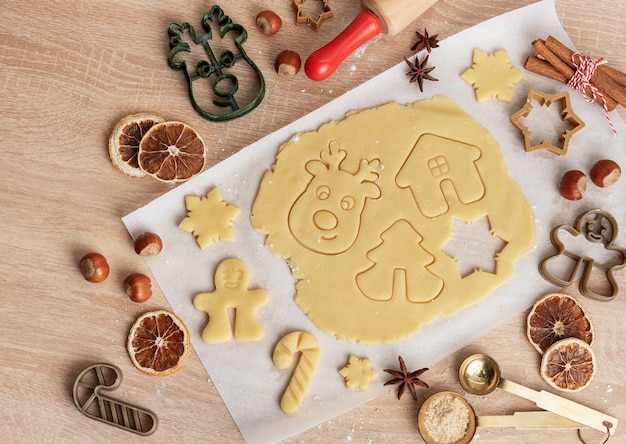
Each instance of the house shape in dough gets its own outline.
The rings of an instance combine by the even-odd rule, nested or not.
[[[436,217],[447,212],[449,207],[449,202],[454,199],[463,204],[469,204],[479,200],[485,195],[485,188],[475,163],[481,156],[481,150],[475,146],[443,137],[427,133],[420,137],[396,177],[396,183],[401,188],[408,188],[412,193],[420,212],[427,217]]]

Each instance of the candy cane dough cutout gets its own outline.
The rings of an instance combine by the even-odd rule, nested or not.
[[[301,331],[294,331],[284,336],[276,345],[273,354],[273,361],[276,366],[281,369],[286,369],[291,365],[295,354],[300,352],[301,354],[288,385],[281,399],[280,406],[283,411],[288,414],[296,413],[308,389],[320,360],[321,354],[321,348],[317,339],[309,333]]]

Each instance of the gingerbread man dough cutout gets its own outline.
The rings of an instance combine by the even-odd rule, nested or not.
[[[572,284],[582,266],[582,272],[579,288],[582,295],[595,299],[605,301],[612,300],[620,291],[613,275],[614,272],[626,266],[626,249],[612,245],[617,237],[618,230],[616,221],[609,213],[598,210],[591,210],[578,217],[575,227],[564,225],[555,228],[552,233],[552,242],[557,249],[557,253],[543,260],[540,264],[540,272],[545,279],[559,286],[566,286]],[[611,294],[603,294],[590,289],[590,277],[592,272],[607,283]],[[584,243],[584,252],[579,246]],[[603,247],[602,251],[597,250],[599,246]],[[557,268],[559,272],[553,270]],[[591,250],[594,254],[590,255]]]
[[[215,291],[210,293],[200,293],[194,297],[193,304],[195,308],[208,314],[210,320],[202,333],[202,340],[209,344],[224,342],[229,340],[234,336],[237,341],[257,341],[263,338],[264,330],[256,318],[256,311],[268,302],[269,294],[264,289],[257,289],[249,290],[250,272],[245,263],[237,259],[230,258],[225,260],[219,264],[215,273]],[[230,310],[234,310],[234,329],[231,325]]]

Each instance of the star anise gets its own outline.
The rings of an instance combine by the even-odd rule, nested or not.
[[[412,83],[417,81],[420,91],[423,92],[423,84],[424,80],[437,81],[439,80],[433,77],[429,73],[435,69],[435,67],[427,67],[428,60],[429,56],[427,55],[421,63],[417,55],[414,63],[405,58],[405,62],[407,63],[411,70],[405,75],[411,76],[410,82]]]
[[[411,48],[411,50],[417,50],[417,52],[422,51],[420,50],[426,49],[429,54],[433,48],[439,47],[438,42],[438,34],[430,36],[428,32],[425,27],[423,35],[417,31],[416,32],[418,40]]]
[[[402,357],[398,355],[398,359],[400,364],[401,371],[386,369],[383,371],[390,374],[393,378],[384,384],[386,386],[400,384],[398,390],[397,396],[400,400],[405,390],[408,386],[414,400],[417,400],[416,386],[423,388],[429,388],[429,385],[418,378],[429,369],[427,368],[423,368],[410,373],[407,371],[405,363]]]

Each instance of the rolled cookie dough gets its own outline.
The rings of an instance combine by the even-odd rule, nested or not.
[[[480,301],[513,275],[515,262],[529,252],[535,241],[534,216],[519,186],[509,177],[499,145],[487,132],[447,97],[440,96],[404,106],[394,103],[350,113],[344,120],[329,122],[315,131],[298,134],[280,148],[275,164],[264,176],[253,206],[251,220],[256,229],[267,235],[266,246],[275,254],[286,258],[297,281],[295,302],[319,328],[344,340],[372,344],[394,342],[414,334],[438,317],[451,315]],[[494,272],[478,270],[462,277],[454,258],[441,251],[452,236],[454,219],[470,223],[486,216],[493,234],[504,241],[504,247],[496,254]]]

